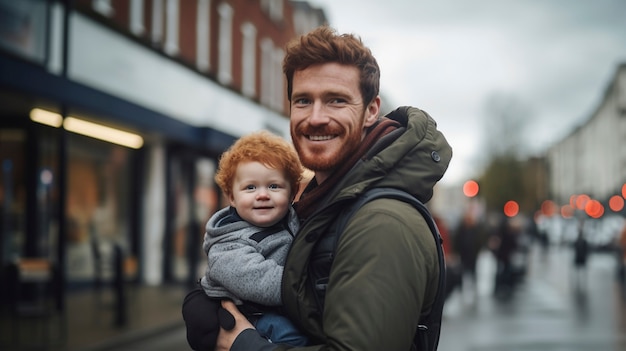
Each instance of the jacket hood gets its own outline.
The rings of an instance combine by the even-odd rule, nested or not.
[[[424,111],[414,107],[402,106],[384,116],[400,123],[402,127],[381,138],[362,159],[358,161],[343,179],[338,197],[352,197],[374,187],[390,187],[400,189],[412,194],[424,203],[431,199],[434,186],[443,176],[449,165],[452,155],[452,149],[443,135],[437,128],[435,120]]]

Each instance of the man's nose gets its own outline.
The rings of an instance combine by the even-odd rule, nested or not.
[[[314,102],[311,111],[309,118],[309,124],[314,125],[323,125],[329,123],[329,119],[328,112],[323,103],[318,102]]]

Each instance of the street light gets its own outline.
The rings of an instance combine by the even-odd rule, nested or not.
[[[562,206],[560,211],[563,218],[571,218],[573,217],[575,212],[575,208],[569,204],[565,204],[567,205]]]
[[[593,199],[588,201],[585,205],[584,210],[587,215],[591,217],[596,219],[601,217],[604,213],[604,206],[597,200],[593,200]]]
[[[557,210],[558,207],[554,201],[550,200],[544,200],[541,205],[541,210],[542,214],[546,216],[551,217],[556,214]]]
[[[513,217],[517,215],[519,211],[519,206],[517,202],[512,200],[506,202],[503,209],[504,213],[507,217]]]
[[[463,192],[465,196],[470,198],[474,197],[478,194],[479,190],[479,186],[477,182],[473,180],[469,180],[464,183],[463,188]]]
[[[609,203],[609,207],[612,211],[616,212],[620,212],[624,207],[624,198],[618,195],[615,195],[610,198]]]

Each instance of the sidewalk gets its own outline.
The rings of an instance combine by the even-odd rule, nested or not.
[[[100,296],[91,290],[78,293],[68,293],[66,304],[67,310],[65,316],[53,315],[48,317],[47,323],[42,323],[40,319],[21,317],[15,324],[8,315],[3,314],[0,323],[0,349],[13,351],[30,350],[61,351],[95,351],[114,350],[117,345],[125,344],[133,340],[152,336],[170,329],[182,327],[183,323],[181,312],[181,308],[186,289],[172,286],[137,286],[129,289],[127,297],[127,322],[121,327],[116,326],[115,306],[112,291],[104,290]]]

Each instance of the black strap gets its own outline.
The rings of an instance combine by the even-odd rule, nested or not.
[[[439,279],[437,293],[434,301],[429,312],[421,317],[415,337],[414,342],[418,350],[425,350],[432,351],[436,350],[438,345],[440,332],[443,307],[445,300],[445,289],[446,273],[444,255],[442,247],[443,240],[432,216],[427,208],[423,203],[413,196],[406,192],[395,188],[375,188],[367,191],[354,202],[350,204],[348,209],[337,218],[338,224],[335,228],[340,235],[335,235],[334,247],[336,248],[337,241],[347,223],[357,210],[370,201],[380,198],[389,198],[405,202],[417,209],[427,222],[436,244],[439,266]]]

